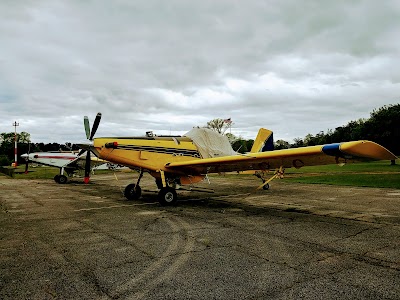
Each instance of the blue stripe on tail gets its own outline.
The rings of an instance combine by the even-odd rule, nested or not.
[[[271,134],[265,142],[261,150],[261,152],[269,151],[273,151],[274,149],[273,133],[271,133]]]

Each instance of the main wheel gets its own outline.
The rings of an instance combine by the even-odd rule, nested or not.
[[[131,184],[127,185],[124,191],[124,196],[129,200],[136,200],[140,198],[141,194],[141,188],[138,184],[137,186],[134,184]]]
[[[65,184],[67,181],[68,180],[66,176],[64,175],[59,175],[58,179],[58,183],[61,184]]]
[[[55,175],[54,177],[54,181],[57,183],[59,183],[59,179],[60,175]]]
[[[168,206],[173,205],[176,203],[177,199],[177,195],[175,189],[174,189],[170,187],[163,187],[159,192],[158,196],[160,204],[164,206]]]

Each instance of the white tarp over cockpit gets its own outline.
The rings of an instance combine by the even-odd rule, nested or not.
[[[209,158],[226,156],[237,155],[237,153],[233,150],[229,141],[226,136],[222,135],[217,132],[207,128],[200,128],[196,127],[183,135],[190,138],[191,138],[203,158]]]

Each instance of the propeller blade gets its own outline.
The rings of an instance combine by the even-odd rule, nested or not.
[[[87,116],[84,116],[84,126],[86,134],[87,139],[89,139],[90,135],[90,129],[89,120]]]
[[[78,154],[77,156],[80,157],[86,150],[85,149],[81,149]]]
[[[97,113],[95,120],[93,124],[92,130],[89,140],[93,140],[93,138],[98,128],[101,118],[102,114],[101,113]]]
[[[84,183],[89,183],[90,174],[91,160],[91,154],[89,150],[87,152],[85,166],[85,172]]]

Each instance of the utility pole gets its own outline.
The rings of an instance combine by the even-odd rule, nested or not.
[[[19,123],[17,123],[16,120],[13,124],[13,125],[15,128],[15,145],[14,149],[15,159],[14,167],[17,167],[18,165],[17,150],[17,134],[16,129],[18,125],[19,127]]]

